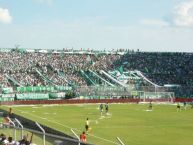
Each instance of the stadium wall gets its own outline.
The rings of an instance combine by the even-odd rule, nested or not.
[[[45,104],[76,104],[93,103],[131,103],[148,102],[180,102],[192,102],[193,100],[193,98],[177,98],[172,100],[164,99],[145,99],[147,100],[139,99],[134,99],[128,98],[126,99],[90,99],[74,100],[34,100],[18,101],[13,101],[1,102],[1,105],[28,105]]]

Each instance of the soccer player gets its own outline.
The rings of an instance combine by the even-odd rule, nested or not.
[[[193,100],[191,103],[191,109],[193,109]]]
[[[106,115],[108,113],[109,107],[107,102],[105,105]]]
[[[148,110],[152,110],[152,103],[150,101],[148,108]]]
[[[86,135],[84,131],[83,131],[81,135],[80,136],[80,141],[85,142],[86,142]]]
[[[100,107],[100,112],[102,116],[103,108],[103,104],[101,102]]]
[[[180,111],[180,105],[181,104],[177,103],[177,112]]]
[[[185,101],[183,104],[184,110],[186,110],[187,104]]]
[[[88,133],[89,129],[89,125],[90,123],[89,118],[87,118],[85,124],[86,133]]]

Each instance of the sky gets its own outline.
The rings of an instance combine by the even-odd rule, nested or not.
[[[144,51],[154,51],[189,52],[193,52],[193,0],[0,0],[0,48],[14,48],[16,45],[22,48],[49,49],[61,49],[65,48],[82,49],[109,50],[116,49],[130,49]]]

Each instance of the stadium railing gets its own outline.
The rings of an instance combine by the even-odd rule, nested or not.
[[[4,133],[10,136],[12,136],[15,141],[21,140],[23,135],[27,136],[28,137],[28,141],[32,142],[35,144],[58,145],[82,145],[94,145],[92,144],[91,144],[79,141],[80,140],[75,137],[71,136],[64,133],[51,128],[41,124],[42,125],[40,125],[45,132],[42,132],[38,126],[38,123],[31,120],[15,114],[9,117],[7,117],[7,111],[1,109],[0,112],[2,112],[0,118],[8,118],[8,120],[11,120],[6,124],[2,125],[1,128],[0,133]]]

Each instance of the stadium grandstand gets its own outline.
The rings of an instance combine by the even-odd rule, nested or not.
[[[60,50],[32,49],[25,49],[17,48],[15,49],[0,49],[0,55],[1,59],[0,68],[1,101],[22,100],[44,99],[69,97],[98,98],[103,97],[107,98],[114,97],[133,97],[144,98],[185,97],[189,98],[193,96],[192,86],[193,82],[193,62],[191,61],[193,58],[193,53],[183,53],[143,52],[126,50],[106,51],[73,50],[66,49]]]

